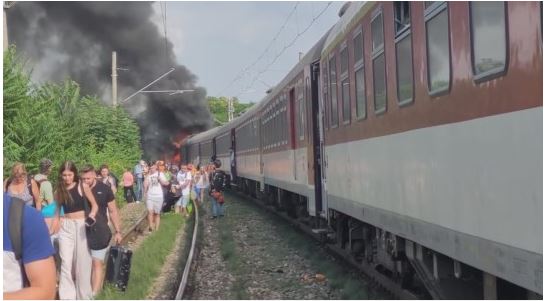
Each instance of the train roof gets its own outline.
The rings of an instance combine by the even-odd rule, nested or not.
[[[300,60],[280,82],[280,83],[273,87],[267,95],[261,100],[248,109],[248,110],[228,123],[198,134],[193,135],[187,140],[186,144],[188,144],[205,141],[209,140],[226,132],[240,125],[245,122],[250,118],[270,101],[278,95],[278,93],[282,92],[287,85],[304,70],[304,67],[320,59],[322,52],[327,40],[331,35],[332,30],[337,26],[338,23],[331,27],[320,39]],[[347,10],[354,6],[350,5]]]
[[[342,41],[346,33],[352,28],[353,24],[359,21],[373,6],[375,2],[373,1],[351,1],[353,2],[348,2],[340,9],[343,11],[342,15],[339,20],[330,30],[327,36],[327,38],[322,48],[322,54],[326,54],[330,52],[340,41]]]

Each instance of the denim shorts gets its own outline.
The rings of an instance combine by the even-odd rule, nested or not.
[[[175,206],[187,207],[187,206],[189,202],[190,196],[188,195],[184,195],[179,198],[180,199],[176,202]]]
[[[91,256],[93,259],[97,259],[103,261],[104,263],[106,255],[110,247],[109,246],[101,250],[90,250],[91,254]]]

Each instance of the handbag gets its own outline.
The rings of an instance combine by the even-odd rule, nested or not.
[[[109,245],[112,235],[111,231],[105,219],[101,218],[101,216],[95,216],[95,223],[91,226],[86,225],[86,233],[87,241],[88,245],[91,250],[101,250],[105,248]],[[85,217],[87,218],[89,216],[90,210],[87,198],[86,199],[82,184],[80,181],[80,187],[83,194],[84,202]]]

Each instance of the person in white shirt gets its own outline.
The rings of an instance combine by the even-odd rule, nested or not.
[[[168,185],[168,181],[163,173],[158,171],[156,163],[150,167],[150,172],[146,177],[144,181],[144,194],[146,197],[146,206],[148,210],[148,217],[149,231],[158,230],[160,223],[160,215],[164,201],[164,197],[162,185]]]
[[[181,169],[176,175],[178,183],[178,189],[181,189],[181,196],[175,205],[175,212],[177,213],[181,212],[182,215],[189,216],[187,210],[187,206],[189,202],[190,198],[190,192],[192,176],[191,172],[188,170],[186,165],[181,165]]]

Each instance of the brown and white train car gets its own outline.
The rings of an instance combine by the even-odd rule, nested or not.
[[[418,261],[430,254],[428,269],[431,276],[420,270],[419,277],[428,277],[433,297],[456,297],[479,296],[438,281],[446,270],[463,280],[465,267],[482,271],[483,278],[477,281],[485,288],[483,297],[497,297],[501,288],[510,283],[542,296],[543,197],[542,84],[542,11],[540,2],[514,2],[353,2],[328,37],[322,53],[322,95],[325,106],[325,173],[324,205],[330,209],[330,219],[346,216],[374,227],[378,241],[393,248],[401,248],[409,259],[415,260],[418,273]]]

